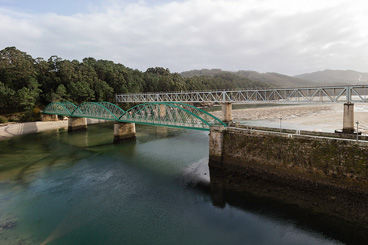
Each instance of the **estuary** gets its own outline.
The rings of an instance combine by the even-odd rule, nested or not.
[[[87,131],[68,133],[66,129],[61,129],[15,137],[0,141],[0,244],[342,244],[339,239],[285,215],[285,211],[280,215],[279,206],[269,202],[259,205],[263,201],[237,198],[246,205],[235,206],[231,204],[217,205],[213,193],[216,192],[211,185],[208,167],[208,132],[137,125],[137,141],[113,145],[113,124],[107,124],[90,125]]]

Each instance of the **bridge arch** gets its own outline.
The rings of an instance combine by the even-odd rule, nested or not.
[[[63,116],[90,118],[122,122],[162,126],[181,128],[201,130],[209,131],[211,126],[227,126],[226,124],[216,117],[209,113],[203,110],[188,104],[177,102],[150,102],[137,105],[125,111],[113,103],[107,102],[85,102],[76,107],[73,103],[67,102],[53,102],[47,105],[43,113],[48,114],[65,115]]]
[[[164,126],[182,128],[202,130],[209,130],[211,126],[221,126],[219,125],[227,126],[219,119],[205,111],[190,105],[182,103],[176,102],[150,102],[148,103],[140,104],[133,107],[127,110],[125,114],[118,118],[119,121],[128,122],[132,122],[140,124],[145,124],[159,126]]]
[[[97,119],[109,120],[118,121],[118,118],[125,113],[125,111],[119,107],[109,102],[87,102],[80,104],[73,112],[71,116],[76,117],[94,118]]]
[[[46,106],[42,113],[47,114],[52,114],[66,116],[71,116],[74,111],[77,107],[77,106],[70,102],[52,102]]]

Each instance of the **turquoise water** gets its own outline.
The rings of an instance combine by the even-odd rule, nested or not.
[[[161,128],[137,125],[137,141],[113,145],[113,124],[90,125],[87,131],[68,134],[64,129],[12,138],[0,142],[0,244],[339,244],[339,242],[317,231],[313,231],[306,227],[297,226],[292,222],[272,214],[256,212],[227,205],[223,208],[214,206],[209,192],[195,184],[198,180],[208,186],[208,132]]]

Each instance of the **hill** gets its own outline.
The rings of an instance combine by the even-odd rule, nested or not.
[[[246,78],[253,81],[265,83],[274,85],[276,87],[293,87],[314,86],[318,86],[318,83],[312,81],[308,81],[300,78],[287,76],[282,74],[276,73],[261,73],[254,71],[247,71],[243,70],[235,72],[225,71],[218,69],[204,69],[200,70],[193,70],[180,73],[184,77],[188,77],[188,78],[196,76],[214,76],[220,74],[226,73],[230,73],[239,77]]]
[[[309,81],[318,83],[321,85],[349,85],[364,84],[368,82],[368,73],[364,73],[351,70],[323,70],[325,71],[320,71],[316,72],[303,74],[295,76],[293,77],[296,78],[301,79]]]

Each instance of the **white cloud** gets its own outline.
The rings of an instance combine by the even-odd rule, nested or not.
[[[66,59],[80,59],[87,57],[112,60],[134,68],[143,70],[153,66],[162,66],[174,71],[207,68],[219,68],[231,70],[256,70],[261,72],[272,71],[288,74],[296,74],[329,68],[334,69],[351,69],[367,71],[368,57],[368,18],[366,14],[368,7],[365,1],[338,0],[330,1],[309,0],[304,2],[288,0],[250,0],[246,1],[234,0],[189,0],[151,5],[144,1],[120,4],[116,1],[108,1],[110,4],[87,14],[78,14],[70,16],[63,16],[55,14],[27,15],[8,10],[0,10],[0,47],[14,46],[34,56],[47,58],[55,54]]]

